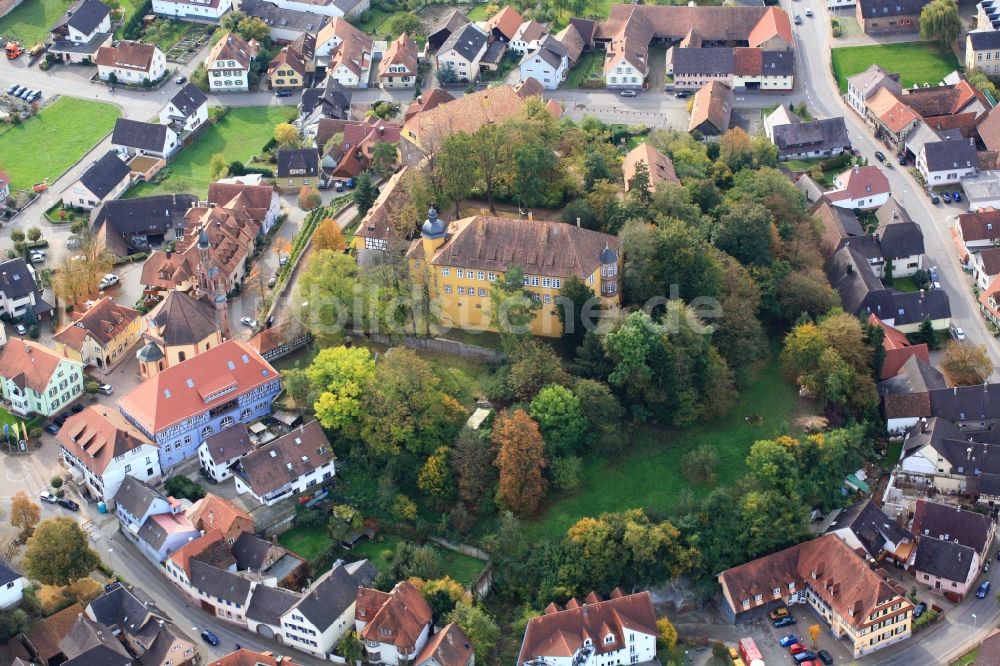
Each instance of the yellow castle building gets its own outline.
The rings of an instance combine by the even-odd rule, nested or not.
[[[600,300],[602,310],[617,308],[620,303],[621,258],[616,237],[558,222],[535,220],[525,220],[479,215],[449,222],[443,221],[432,207],[421,229],[421,237],[413,241],[406,254],[415,275],[426,277],[443,325],[455,328],[495,332],[491,319],[491,291],[496,281],[504,279],[508,270],[516,266],[522,271],[525,289],[539,305],[530,326],[531,334],[558,338],[564,333],[556,302],[565,281],[574,276],[583,280]]]

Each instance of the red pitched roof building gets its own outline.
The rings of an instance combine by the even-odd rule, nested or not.
[[[396,665],[404,661],[412,662],[423,649],[427,643],[432,623],[432,611],[417,589],[407,581],[400,582],[388,593],[365,587],[357,589],[355,616],[356,629],[365,645],[367,658],[370,662]]]

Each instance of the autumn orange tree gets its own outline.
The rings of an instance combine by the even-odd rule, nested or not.
[[[11,525],[19,530],[19,539],[26,540],[33,535],[34,530],[40,519],[40,509],[39,505],[31,501],[27,494],[22,491],[18,491],[12,498],[10,520]]]
[[[308,185],[304,185],[300,189],[297,202],[300,209],[304,211],[309,211],[319,207],[322,202],[321,196],[317,189]]]
[[[495,464],[499,469],[499,494],[502,501],[516,514],[523,516],[532,514],[537,508],[547,489],[541,472],[545,465],[543,440],[537,425],[524,410],[518,409],[511,413],[505,411],[497,417],[492,434],[493,442],[499,451]]]
[[[325,218],[319,224],[315,230],[312,237],[312,245],[314,250],[326,250],[343,251],[346,247],[346,242],[337,223],[332,218]]]

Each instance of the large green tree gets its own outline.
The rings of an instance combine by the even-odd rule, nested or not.
[[[655,226],[634,222],[627,223],[620,234],[625,263],[623,273],[624,293],[632,303],[643,304],[654,298],[663,299],[677,297],[687,300],[699,297],[717,298],[720,294],[722,269],[716,256],[708,250],[709,246],[693,229],[678,220],[665,219]]]
[[[588,424],[581,409],[579,398],[567,388],[554,383],[542,389],[530,404],[530,415],[538,422],[546,447],[546,454],[550,457],[571,455],[577,453],[585,437]]]
[[[597,324],[597,316],[600,310],[600,302],[596,299],[593,289],[581,279],[575,275],[563,281],[559,296],[556,301],[558,315],[563,325],[563,336],[565,341],[571,345],[574,350],[581,345],[587,330]]]
[[[321,344],[326,345],[342,342],[345,329],[349,331],[357,327],[367,327],[367,313],[363,290],[358,289],[360,272],[355,259],[337,250],[320,250],[313,253],[304,272],[299,279],[297,300],[305,304],[302,314],[303,322]]]
[[[465,409],[441,388],[441,381],[427,361],[412,350],[404,347],[397,347],[381,355],[372,379],[362,397],[361,437],[376,456],[385,457],[398,454],[404,450],[413,453],[431,453],[444,441],[450,441],[458,431]]]
[[[462,629],[475,649],[476,662],[484,664],[489,663],[489,657],[500,637],[500,631],[498,625],[493,619],[483,608],[465,600],[460,600],[455,606],[454,610],[448,615],[447,621],[455,623]]]
[[[933,0],[924,6],[920,15],[920,34],[922,39],[938,41],[947,46],[953,44],[958,38],[962,31],[963,27],[958,7],[955,0]]]
[[[514,154],[515,148],[507,128],[501,124],[487,123],[474,133],[470,145],[470,153],[471,161],[479,177],[480,183],[486,196],[490,212],[496,214],[494,196],[502,183],[510,180],[514,165]]]
[[[306,371],[313,390],[318,396],[314,408],[317,418],[324,427],[341,431],[349,437],[356,437],[359,431],[359,424],[362,414],[362,402],[368,393],[372,381],[375,377],[375,363],[369,351],[363,347],[349,348],[341,346],[321,350]]]
[[[86,534],[71,517],[57,517],[39,523],[27,544],[27,549],[24,556],[25,571],[30,578],[47,585],[64,586],[88,575],[99,565],[100,559],[97,553],[89,546]]]

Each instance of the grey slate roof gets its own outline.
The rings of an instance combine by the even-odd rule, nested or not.
[[[235,574],[222,570],[200,561],[192,559],[190,563],[191,573],[191,583],[193,587],[209,595],[231,603],[246,604],[251,586],[250,581]]]
[[[262,585],[258,585],[253,590],[246,612],[247,619],[275,626],[280,626],[280,617],[300,600],[299,595],[284,589]]]
[[[231,552],[236,561],[237,570],[242,571],[248,569],[261,570],[266,563],[267,555],[274,546],[271,542],[246,532],[242,532],[231,547]]]
[[[85,35],[90,35],[110,13],[110,9],[98,0],[80,0],[67,11],[60,20],[53,26],[53,30],[65,26],[71,27]]]
[[[453,48],[464,58],[471,63],[483,48],[487,41],[487,35],[481,31],[478,27],[471,23],[469,23],[454,31],[450,35],[439,48],[439,52],[444,52]]]
[[[947,141],[929,142],[924,145],[927,167],[930,172],[952,169],[959,169],[979,166],[974,143],[970,140],[945,140]]]
[[[449,35],[455,32],[459,28],[470,23],[468,17],[459,10],[455,10],[450,13],[446,13],[428,32],[428,38],[433,37],[442,32]]]
[[[103,646],[120,657],[130,658],[123,645],[116,640],[111,631],[99,623],[92,620],[87,615],[81,615],[59,642],[59,646],[64,655],[69,659],[74,659],[95,648]]]
[[[204,440],[210,456],[215,464],[221,464],[250,452],[253,448],[247,427],[245,423],[239,423],[210,436]]]
[[[685,48],[675,47],[669,50],[668,59],[672,64],[675,76],[682,76],[703,74],[708,75],[732,74],[735,70],[734,50],[730,48]]]
[[[962,421],[989,420],[1000,418],[1000,384],[988,384],[972,386],[947,388],[930,392],[931,406],[931,415],[941,417],[954,422]],[[1000,472],[1000,466],[995,470],[990,471]]]
[[[850,87],[857,89],[863,100],[867,100],[881,88],[885,87],[896,94],[901,91],[898,73],[891,73],[874,63],[865,71],[847,78]]]
[[[969,576],[975,553],[974,549],[951,542],[924,536],[919,539],[916,550],[913,567],[916,571],[929,574],[950,581],[964,582]]]
[[[922,8],[931,0],[857,0],[863,18],[870,19],[885,18],[914,15],[920,15]]]
[[[480,60],[480,64],[498,65],[506,52],[506,43],[498,40],[497,41],[490,43]]]
[[[915,534],[925,535],[957,542],[982,554],[989,544],[991,519],[985,515],[932,501],[918,500],[914,514],[913,527]]]
[[[132,663],[132,658],[127,653],[123,654],[111,646],[117,642],[113,640],[108,640],[90,649],[76,657],[63,662],[61,666],[65,665],[72,666],[126,666]]]
[[[214,309],[211,305],[184,292],[171,290],[163,300],[149,313],[150,323],[155,326],[165,345],[170,346],[192,344],[200,342],[219,329]],[[245,427],[244,423],[236,427]]]
[[[0,262],[0,290],[7,298],[16,300],[21,299],[38,290],[37,285],[26,263],[23,258],[16,258]]]
[[[807,202],[814,203],[824,196],[824,191],[808,174],[804,174],[798,178],[795,184],[796,189],[802,193],[806,198]]]
[[[3,560],[0,560],[0,586],[4,586],[22,577],[22,574],[19,573]]]
[[[111,229],[122,235],[135,233],[153,235],[161,235],[170,229],[183,228],[186,211],[199,202],[197,196],[186,194],[169,194],[130,199],[110,200],[103,204],[94,217],[94,228],[98,229],[105,224],[109,224]]]
[[[794,51],[769,51],[765,50],[762,54],[762,74],[768,76],[791,76],[794,72]]]
[[[148,519],[143,522],[136,535],[141,540],[158,550],[164,545],[169,535],[167,531],[155,520]]]
[[[983,50],[989,50],[1000,49],[1000,31],[992,30],[974,31],[968,33],[968,38],[972,45],[972,49],[976,51]]]
[[[142,481],[127,474],[113,499],[116,504],[120,505],[129,513],[140,520],[156,499],[167,499]]]
[[[312,585],[307,593],[294,608],[321,631],[330,625],[355,601],[358,587],[368,587],[379,573],[367,559],[348,564],[338,563]]]
[[[197,86],[189,82],[171,98],[170,103],[183,113],[185,117],[189,117],[195,113],[202,105],[207,103],[208,99],[206,95]]]
[[[924,240],[920,227],[912,221],[905,209],[901,207],[895,199],[891,197],[888,201],[875,212],[879,223],[876,233],[879,239],[880,248],[884,257],[894,259],[924,254]]]
[[[165,125],[118,118],[112,136],[112,143],[115,145],[151,151],[162,151],[165,144],[168,127]]]
[[[240,10],[249,16],[253,16],[259,18],[269,26],[301,31],[315,34],[330,21],[330,18],[309,12],[285,9],[265,0],[243,0],[240,4]]]
[[[843,117],[838,117],[807,122],[793,123],[775,126],[773,130],[774,142],[779,151],[779,155],[811,151],[836,150],[849,147],[851,143]]]
[[[318,173],[319,163],[319,156],[317,150],[313,148],[303,148],[301,149],[279,149],[277,156],[277,176],[283,178],[293,175],[298,176],[314,176]],[[291,173],[296,170],[299,173]]]
[[[900,527],[891,519],[870,499],[866,499],[842,510],[828,528],[827,533],[845,529],[849,529],[873,557],[878,558],[886,541],[896,544],[906,541],[914,541],[913,534],[907,530]]]
[[[83,185],[96,196],[103,199],[117,186],[128,177],[131,171],[127,164],[113,151],[108,151],[105,155],[93,163],[80,178]]]
[[[962,434],[958,427],[948,420],[937,417],[926,418],[926,424],[919,423],[911,428],[904,444],[904,456],[927,445],[931,445],[937,448],[944,439],[962,438]]]

